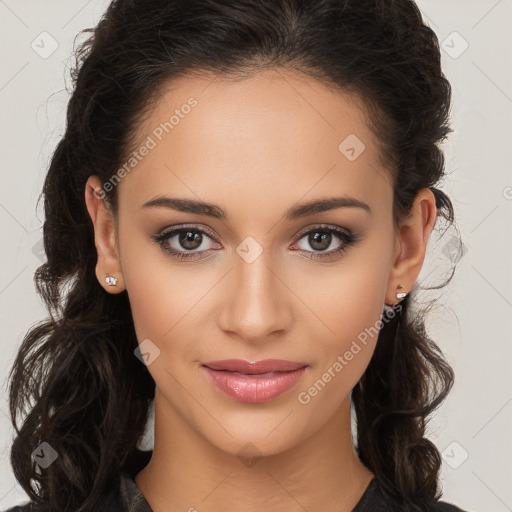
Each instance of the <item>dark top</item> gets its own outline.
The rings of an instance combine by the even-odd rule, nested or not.
[[[138,472],[143,469],[151,457],[152,451],[147,452],[140,452],[141,455],[137,463],[121,472],[119,489],[111,491],[103,500],[101,506],[101,512],[153,512],[149,504],[137,486],[134,479]],[[400,508],[395,500],[386,493],[376,478],[373,478],[355,508],[352,512],[395,512]],[[37,512],[37,508],[31,502],[16,506],[4,512]],[[440,512],[467,512],[453,505],[439,501],[436,509]]]

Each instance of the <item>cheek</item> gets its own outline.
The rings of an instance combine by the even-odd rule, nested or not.
[[[183,286],[171,271],[171,267],[166,262],[162,252],[158,247],[153,245],[150,240],[146,241],[129,233],[120,233],[123,275],[130,302],[135,328],[139,342],[146,338],[155,339],[155,343],[159,344],[158,340],[177,322],[179,316],[183,314],[183,297],[188,288]]]
[[[377,260],[373,258],[370,251],[352,252],[352,254],[336,266],[320,269],[313,269],[309,272],[302,272],[294,287],[294,291],[310,309],[309,317],[324,326],[322,335],[329,345],[334,344],[342,345],[378,320],[383,311],[389,268],[384,258]]]
[[[123,261],[123,273],[129,298],[135,330],[139,343],[148,338],[163,352],[169,352],[171,346],[174,354],[180,353],[180,358],[190,361],[199,359],[197,340],[205,338],[199,331],[205,324],[205,308],[207,304],[206,298],[220,278],[214,272],[194,270],[188,265],[174,262],[158,248],[147,242],[126,238],[122,247]]]
[[[377,258],[372,250],[362,251],[346,260],[335,270],[328,270],[321,276],[317,275],[316,286],[311,286],[311,277],[303,278],[301,288],[304,292],[308,289],[307,302],[316,315],[311,315],[310,332],[316,339],[315,347],[320,348],[315,354],[317,362],[314,373],[307,382],[308,386],[314,385],[317,390],[311,389],[311,395],[322,392],[325,399],[341,400],[356,384],[366,369],[373,354],[382,323],[382,316],[389,269],[386,257]],[[314,334],[312,325],[318,325],[318,318],[321,322],[321,329]]]
[[[297,398],[298,402],[303,405],[312,404],[320,422],[324,413],[338,408],[347,397],[364,373],[373,355],[380,329],[382,308],[378,303],[372,305],[370,301],[354,301],[342,308],[331,306],[330,317],[325,319],[330,325],[333,332],[318,338],[314,351],[315,363],[309,376],[298,391]]]

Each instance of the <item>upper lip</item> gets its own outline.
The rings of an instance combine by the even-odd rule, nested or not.
[[[225,360],[219,360],[202,363],[202,365],[214,370],[223,370],[252,375],[265,373],[291,371],[307,366],[307,364],[302,362],[296,362],[284,360],[273,359],[269,359],[258,361],[252,363],[248,361],[239,359],[229,359]]]

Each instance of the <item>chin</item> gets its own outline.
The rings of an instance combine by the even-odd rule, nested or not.
[[[302,425],[297,424],[297,413],[292,408],[282,412],[276,417],[255,419],[248,421],[247,415],[239,421],[223,422],[225,429],[215,427],[213,431],[203,432],[203,437],[212,445],[221,451],[240,458],[243,463],[245,459],[265,457],[282,454],[287,451],[295,448],[303,442],[320,427],[316,425],[309,425],[309,429]]]

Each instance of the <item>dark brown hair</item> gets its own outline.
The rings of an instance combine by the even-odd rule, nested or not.
[[[10,457],[16,478],[32,499],[51,511],[97,510],[107,490],[118,485],[119,472],[133,463],[139,452],[136,446],[145,429],[155,385],[146,367],[133,355],[138,345],[127,294],[107,294],[95,277],[96,256],[93,226],[84,202],[85,182],[94,173],[106,183],[119,169],[133,145],[137,126],[166,83],[186,74],[210,73],[236,78],[279,67],[296,70],[328,85],[357,95],[365,105],[371,127],[378,138],[394,189],[393,213],[396,225],[408,214],[418,191],[428,186],[435,195],[439,216],[453,225],[454,215],[451,199],[436,187],[444,173],[444,157],[439,145],[451,130],[448,124],[451,88],[440,67],[440,50],[435,33],[423,23],[418,7],[410,0],[121,0],[113,1],[96,27],[83,32],[89,37],[77,49],[72,73],[73,91],[68,105],[66,130],[53,155],[44,185],[44,245],[47,261],[36,270],[35,283],[48,308],[49,317],[27,331],[10,374],[10,410],[16,433]],[[357,417],[357,448],[360,459],[373,472],[385,490],[403,502],[403,510],[426,510],[439,495],[440,452],[425,436],[426,418],[441,404],[453,384],[453,372],[435,343],[427,335],[421,315],[408,315],[410,296],[401,305],[401,313],[382,325],[373,359],[351,395]],[[41,472],[30,454],[44,441],[58,453],[58,459]],[[116,211],[116,186],[106,196]]]

